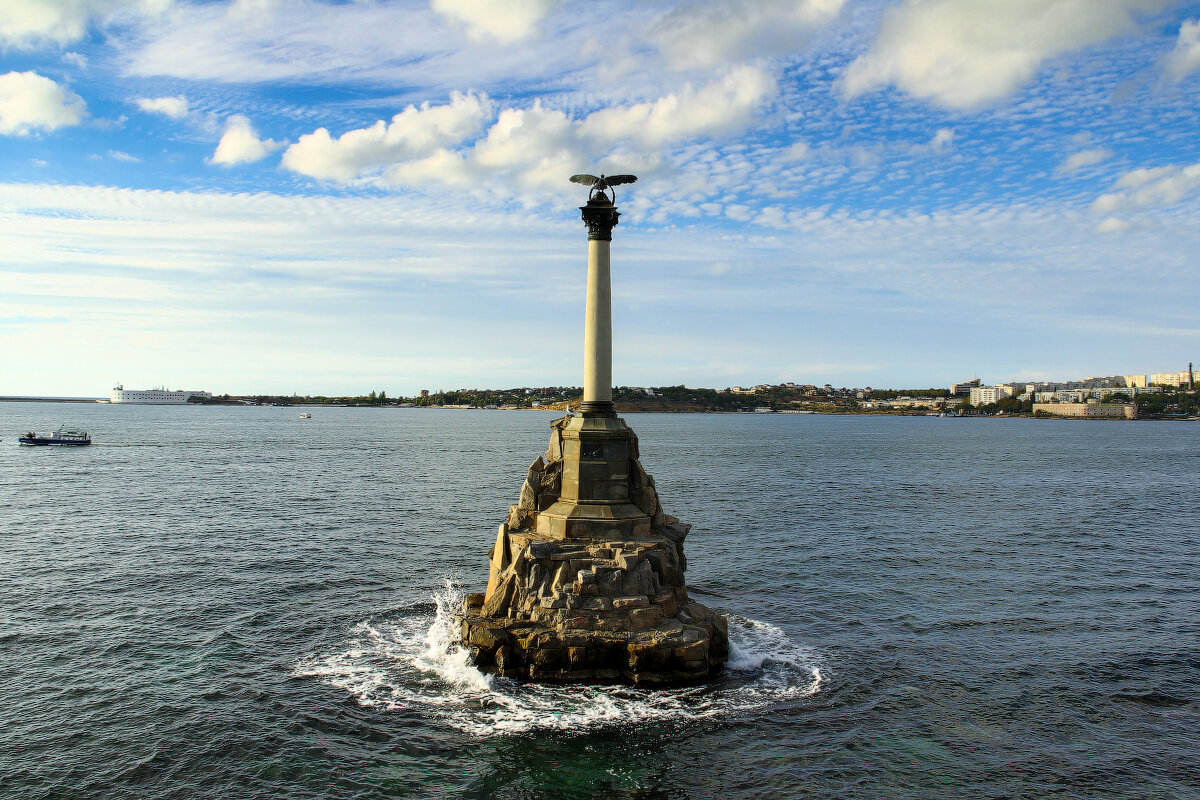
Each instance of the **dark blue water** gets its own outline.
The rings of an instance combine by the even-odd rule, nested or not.
[[[688,541],[689,581],[701,599],[731,615],[735,667],[713,686],[672,692],[544,688],[483,679],[450,644],[441,605],[486,583],[486,552],[528,465],[545,447],[551,413],[318,409],[307,422],[290,409],[0,404],[0,794],[6,798],[224,798],[541,797],[1200,798],[1200,424],[760,415],[629,415],[669,511],[696,525]],[[17,433],[62,425],[90,429],[98,444],[77,450],[17,447]]]

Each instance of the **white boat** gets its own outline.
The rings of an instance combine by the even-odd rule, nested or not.
[[[310,419],[312,418],[312,414],[310,413],[305,412],[298,415],[302,419]]]

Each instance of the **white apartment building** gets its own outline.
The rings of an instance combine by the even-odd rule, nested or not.
[[[974,406],[980,406],[998,402],[1002,398],[1009,397],[1014,394],[1014,387],[1010,385],[999,385],[995,386],[979,386],[970,388],[970,403]]]
[[[1186,386],[1188,379],[1188,373],[1186,370],[1181,372],[1167,373],[1156,373],[1149,376],[1149,384],[1156,385],[1160,384],[1175,387]]]

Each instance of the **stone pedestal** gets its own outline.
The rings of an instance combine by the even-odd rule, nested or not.
[[[554,682],[627,683],[640,686],[664,686],[703,681],[720,669],[728,656],[726,619],[689,599],[684,579],[686,563],[682,544],[691,527],[662,511],[653,480],[640,465],[637,436],[614,414],[587,414],[553,421],[549,450],[531,465],[517,505],[512,506],[492,548],[487,592],[466,597],[461,634],[481,669],[507,676]]]

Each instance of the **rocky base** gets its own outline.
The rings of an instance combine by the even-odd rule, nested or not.
[[[591,543],[549,540],[536,534],[508,536],[514,552],[505,578],[486,600],[482,593],[467,596],[463,613],[462,636],[480,669],[504,676],[562,683],[619,683],[656,687],[702,682],[719,670],[729,655],[726,618],[689,599],[678,570],[678,542],[666,535],[638,541]],[[671,532],[681,539],[687,527],[674,523]]]
[[[554,420],[549,449],[530,466],[518,504],[511,507],[491,550],[487,593],[467,595],[462,614],[461,637],[480,669],[506,676],[549,682],[625,683],[640,686],[666,686],[702,682],[721,669],[729,654],[726,619],[689,599],[683,575],[687,564],[682,544],[692,527],[663,512],[653,480],[640,465],[637,437],[618,417],[585,415]]]

